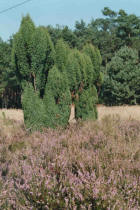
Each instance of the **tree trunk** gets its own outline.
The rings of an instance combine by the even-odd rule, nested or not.
[[[73,104],[75,103],[71,104],[71,110],[69,119],[68,123],[69,121],[69,124],[73,124],[76,123],[75,114],[75,104]]]

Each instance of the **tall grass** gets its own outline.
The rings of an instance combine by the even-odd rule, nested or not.
[[[135,119],[129,119],[122,118],[118,115],[109,115],[104,114],[97,122],[90,121],[86,122],[80,122],[64,130],[55,130],[48,129],[41,133],[37,132],[30,134],[25,131],[23,124],[15,120],[8,120],[3,116],[1,119],[1,127],[7,129],[7,132],[0,128],[0,209],[17,209],[22,210],[35,209],[93,209],[97,210],[108,209],[126,209],[140,210],[140,122]]]

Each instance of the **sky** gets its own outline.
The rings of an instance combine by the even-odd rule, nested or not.
[[[9,37],[18,31],[22,17],[28,13],[29,13],[34,22],[37,26],[42,25],[46,26],[51,25],[55,26],[56,24],[63,25],[67,25],[71,28],[74,28],[75,21],[80,21],[82,18],[88,24],[92,18],[94,19],[102,17],[102,13],[101,11],[104,7],[108,7],[115,11],[119,11],[119,9],[123,9],[129,14],[135,14],[139,17],[140,5],[140,0],[32,0],[27,3],[17,8],[11,10],[4,13],[0,14],[0,37],[6,42],[9,38]],[[25,0],[0,0],[0,12],[5,9],[11,7],[24,1]]]

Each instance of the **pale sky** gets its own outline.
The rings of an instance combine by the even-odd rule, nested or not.
[[[0,14],[0,36],[3,40],[7,40],[10,36],[18,31],[20,24],[21,19],[23,15],[29,13],[31,17],[37,26],[40,25],[45,25],[43,26],[51,25],[55,26],[56,24],[63,25],[67,25],[72,28],[74,27],[75,21],[83,19],[88,24],[92,18],[97,19],[95,18],[103,17],[101,11],[104,7],[108,7],[114,11],[118,11],[119,9],[123,9],[129,14],[136,14],[138,17],[140,14],[140,0],[31,0],[31,1],[15,9],[13,9],[2,14]],[[24,1],[25,0],[0,0],[0,11],[1,11]]]

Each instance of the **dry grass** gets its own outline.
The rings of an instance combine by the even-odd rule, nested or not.
[[[14,109],[1,109],[0,112],[0,118],[3,118],[5,115],[5,118],[7,118],[11,120],[14,120],[20,122],[18,121],[23,122],[23,114],[22,110]]]
[[[100,120],[106,116],[109,115],[113,116],[118,115],[119,115],[121,119],[128,120],[128,119],[130,120],[131,119],[140,120],[140,106],[118,106],[110,107],[102,106],[98,106],[98,112],[99,120]]]
[[[18,133],[23,133],[24,122],[23,118],[23,114],[22,110],[10,109],[1,109],[0,112],[0,137],[3,138],[11,138],[11,139],[15,136],[20,134]]]
[[[108,115],[113,116],[119,115],[121,119],[129,120],[131,119],[140,120],[140,106],[120,106],[108,107],[100,105],[96,108],[98,109],[98,114],[99,120],[103,119],[104,117]],[[3,118],[3,114],[1,113],[4,113],[6,118],[22,123],[23,123],[23,114],[22,110],[10,109],[9,110],[5,109],[1,109],[0,112],[0,118]]]

